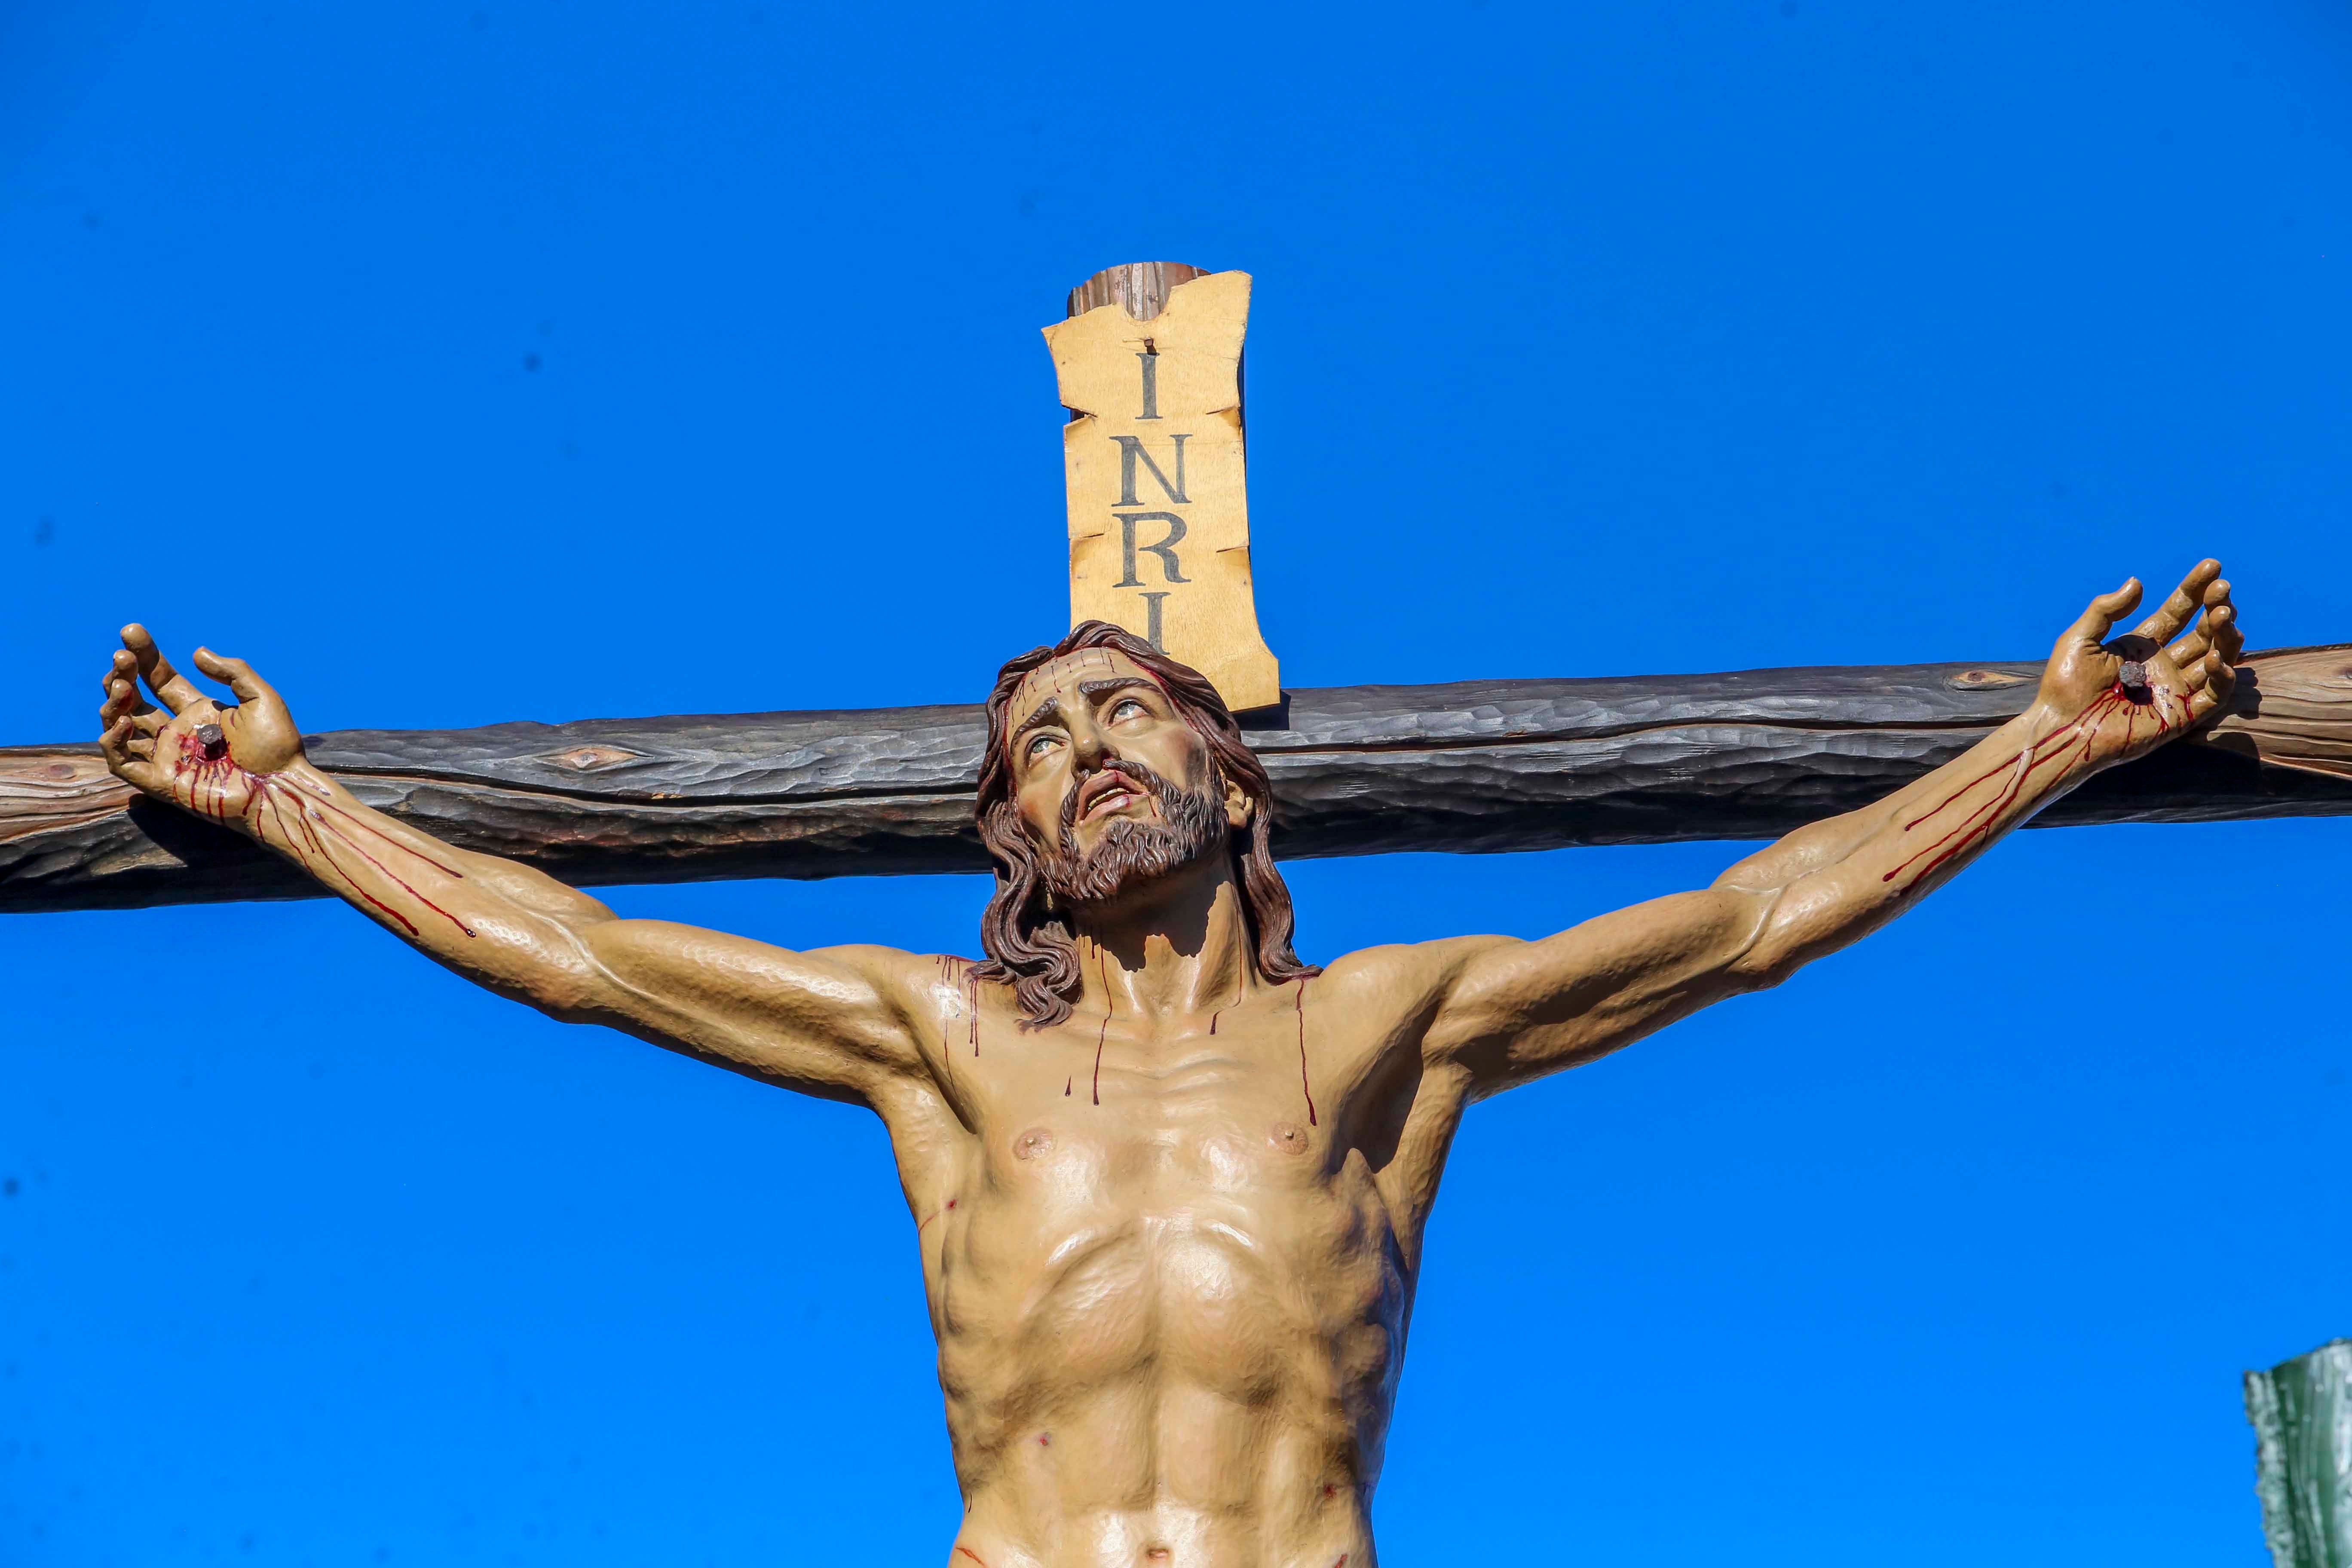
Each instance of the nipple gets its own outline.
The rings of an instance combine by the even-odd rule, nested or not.
[[[1289,1121],[1277,1121],[1271,1130],[1271,1140],[1277,1148],[1287,1153],[1301,1154],[1307,1152],[1309,1145],[1308,1136],[1305,1130]]]
[[[1031,1129],[1018,1135],[1013,1144],[1015,1158],[1025,1161],[1034,1159],[1050,1150],[1054,1142],[1050,1130],[1040,1127]]]

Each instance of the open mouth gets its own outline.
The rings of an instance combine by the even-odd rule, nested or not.
[[[1114,814],[1132,801],[1149,798],[1149,792],[1139,783],[1118,771],[1105,770],[1091,776],[1079,786],[1077,800],[1077,816],[1080,821],[1090,821],[1097,817]]]

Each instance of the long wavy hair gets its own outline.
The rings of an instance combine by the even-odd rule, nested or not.
[[[1076,626],[1058,644],[1034,648],[1005,663],[987,703],[988,749],[980,772],[976,808],[979,833],[994,864],[996,887],[982,918],[982,944],[987,958],[970,972],[974,979],[1013,985],[1024,1028],[1044,1027],[1067,1019],[1083,988],[1076,943],[1066,912],[1049,906],[1045,852],[1022,819],[1013,797],[1014,776],[1008,740],[1011,702],[1027,674],[1055,658],[1087,648],[1116,649],[1150,675],[1167,695],[1177,712],[1208,746],[1213,764],[1213,788],[1221,797],[1226,782],[1236,784],[1252,805],[1248,826],[1227,834],[1256,969],[1265,980],[1278,983],[1320,973],[1297,958],[1293,949],[1294,913],[1290,896],[1269,851],[1273,800],[1267,774],[1211,682],[1118,626],[1090,619]]]

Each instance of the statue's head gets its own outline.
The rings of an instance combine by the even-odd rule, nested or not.
[[[1105,914],[1218,858],[1231,865],[1259,973],[1276,982],[1315,972],[1294,956],[1291,900],[1270,855],[1271,798],[1267,776],[1213,687],[1202,676],[1118,626],[1088,620],[1054,646],[1035,648],[1005,664],[986,706],[990,743],[979,774],[978,828],[995,866],[997,888],[982,917],[981,978],[1013,984],[1024,1023],[1045,1026],[1067,1017],[1082,988],[1073,927],[1090,909]]]

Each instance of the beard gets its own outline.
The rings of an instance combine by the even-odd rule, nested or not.
[[[1079,781],[1071,787],[1063,809],[1058,847],[1041,858],[1041,878],[1055,900],[1073,908],[1108,903],[1134,887],[1166,875],[1228,845],[1230,834],[1221,794],[1214,790],[1192,790],[1179,786],[1138,762],[1107,761],[1103,771],[1117,773],[1146,789],[1159,804],[1161,822],[1113,818],[1094,847],[1081,854],[1075,849]]]

